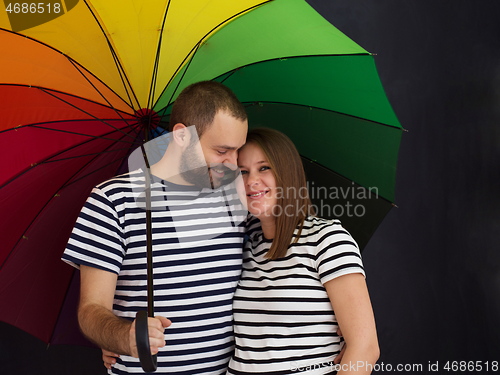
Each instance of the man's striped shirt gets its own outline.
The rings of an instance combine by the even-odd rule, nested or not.
[[[232,299],[241,271],[243,237],[246,214],[233,186],[213,190],[177,185],[157,179],[152,180],[152,204],[155,314],[167,317],[173,324],[165,330],[166,346],[158,353],[158,368],[155,374],[224,374],[233,349],[232,312]],[[95,267],[118,274],[113,311],[118,316],[133,320],[137,311],[147,309],[146,240],[146,216],[144,208],[144,191],[145,179],[142,171],[138,170],[112,179],[96,187],[83,207],[62,259],[75,266],[84,265]],[[143,372],[137,359],[122,355],[111,372],[117,374]]]

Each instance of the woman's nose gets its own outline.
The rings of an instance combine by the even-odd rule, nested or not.
[[[249,172],[247,175],[246,184],[250,187],[254,186],[258,184],[260,180],[258,176],[254,173]]]

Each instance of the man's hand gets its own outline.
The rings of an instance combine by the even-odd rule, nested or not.
[[[148,318],[148,328],[149,342],[152,356],[153,355],[157,354],[160,348],[165,346],[166,344],[164,337],[164,330],[171,325],[171,321],[161,316],[157,316],[154,318]],[[136,338],[136,322],[135,319],[130,328],[129,334],[129,338],[130,350],[131,356],[138,358],[139,357],[137,349]]]
[[[160,348],[166,345],[164,338],[164,329],[171,325],[171,321],[162,316],[158,316],[154,318],[148,318],[148,330],[150,341],[151,355],[157,354]],[[111,351],[102,348],[102,358],[105,368],[110,369],[116,363],[116,359],[120,357],[120,355]],[[135,320],[130,329],[129,334],[130,350],[131,356],[138,358],[135,334]]]
[[[117,277],[114,273],[91,267],[82,265],[80,269],[81,281],[80,302],[78,312],[79,323],[83,334],[98,346],[106,349],[113,353],[138,357],[135,333],[135,322],[116,316],[112,310]],[[149,339],[152,353],[156,354],[160,347],[165,346],[164,329],[172,323],[164,317],[157,317],[148,319]]]

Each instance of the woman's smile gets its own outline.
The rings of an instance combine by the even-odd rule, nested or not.
[[[265,191],[263,191],[251,192],[246,195],[251,199],[258,199],[262,198],[265,194],[269,193],[269,190]]]

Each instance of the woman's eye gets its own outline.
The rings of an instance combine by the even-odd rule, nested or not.
[[[260,169],[260,171],[270,170],[271,168],[268,166],[262,166]]]
[[[244,170],[240,170],[240,172],[242,175],[247,174],[248,174],[248,171]]]

